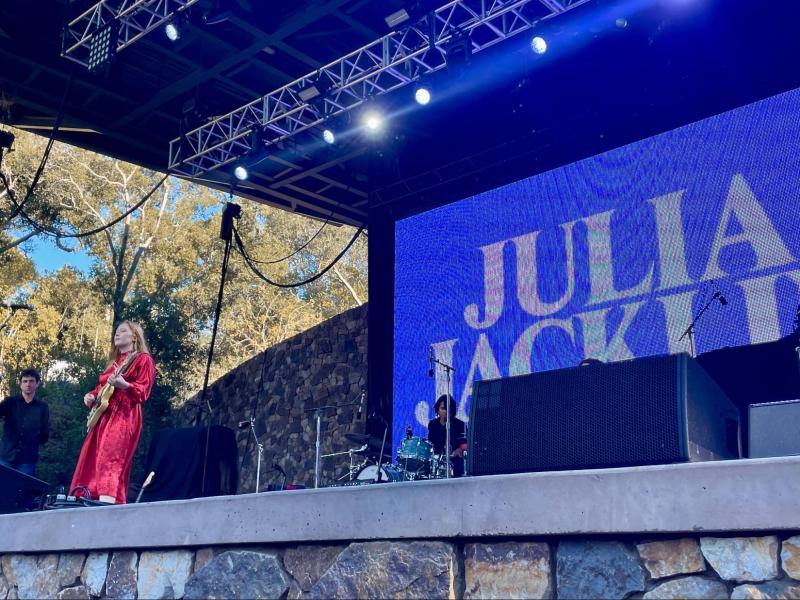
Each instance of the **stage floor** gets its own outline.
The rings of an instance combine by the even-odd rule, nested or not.
[[[379,484],[367,486],[312,489],[115,506],[0,515],[0,554],[124,548],[128,549],[333,541],[465,538],[695,532],[732,532],[800,530],[800,456],[611,469],[518,474]]]

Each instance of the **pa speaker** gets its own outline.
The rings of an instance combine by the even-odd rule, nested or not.
[[[30,505],[30,498],[46,494],[50,486],[45,482],[8,467],[0,465],[0,513],[13,513],[26,511]]]
[[[471,475],[627,466],[736,458],[740,455],[739,412],[717,385],[690,356],[682,354],[644,358],[608,364],[601,363],[474,383],[470,413],[468,470]]]
[[[753,458],[800,455],[800,400],[755,404],[749,406],[749,457]]]

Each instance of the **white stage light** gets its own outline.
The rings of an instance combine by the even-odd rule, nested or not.
[[[234,170],[234,175],[239,181],[243,181],[247,179],[249,175],[247,168],[243,165],[237,165]]]
[[[176,42],[180,37],[180,32],[176,24],[172,22],[168,22],[165,27],[164,31],[167,38],[172,42]]]
[[[371,132],[376,132],[382,128],[383,124],[383,119],[381,115],[376,112],[371,111],[365,114],[363,121],[365,127]]]
[[[540,36],[534,36],[531,41],[531,48],[533,52],[540,55],[545,53],[547,50],[547,44],[544,38]]]
[[[328,144],[334,144],[335,142],[335,134],[329,129],[325,129],[322,134],[323,140]]]
[[[419,104],[423,106],[427,105],[431,101],[431,96],[430,92],[427,88],[423,87],[418,87],[415,92],[415,101]]]

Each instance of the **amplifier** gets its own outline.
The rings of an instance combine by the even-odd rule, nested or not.
[[[749,405],[749,457],[753,458],[783,456],[800,455],[800,399],[776,402]]]
[[[739,412],[705,371],[687,354],[643,358],[608,364],[601,363],[474,383],[470,410],[468,472],[472,475],[589,468],[598,468],[736,458],[740,457]]]

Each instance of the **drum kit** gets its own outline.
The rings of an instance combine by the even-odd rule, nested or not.
[[[345,486],[360,485],[378,482],[396,482],[435,479],[442,479],[452,475],[452,467],[444,455],[434,454],[433,445],[426,439],[415,436],[405,437],[398,449],[396,463],[392,463],[390,454],[384,453],[383,460],[379,460],[382,441],[365,434],[350,433],[345,435],[346,439],[361,446],[345,451],[322,455],[322,459],[348,455],[349,463],[346,472],[337,479],[333,486]]]

